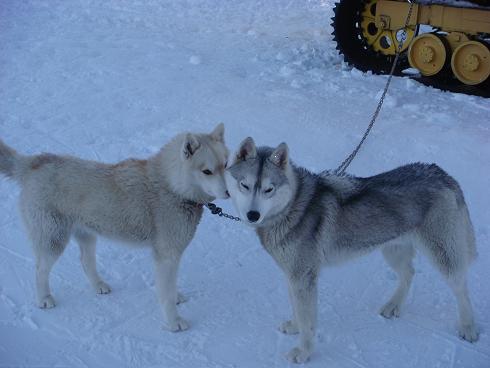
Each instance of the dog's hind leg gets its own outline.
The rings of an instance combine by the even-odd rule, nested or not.
[[[422,248],[436,267],[444,277],[455,296],[457,301],[459,313],[459,337],[470,342],[474,342],[478,340],[478,331],[474,321],[474,317],[467,286],[466,279],[467,269],[471,261],[475,256],[476,251],[473,243],[467,242],[474,242],[473,231],[469,222],[460,222],[466,218],[457,217],[458,213],[454,214],[449,211],[444,212],[446,217],[441,215],[430,217],[426,222],[426,226],[421,230]]]
[[[70,226],[68,222],[63,218],[56,215],[47,213],[39,216],[35,216],[33,221],[28,224],[28,228],[33,242],[36,261],[36,284],[38,300],[38,306],[43,309],[47,308],[51,308],[55,306],[55,302],[50,290],[49,279],[50,272],[53,266],[64,250],[69,240]],[[34,222],[40,225],[39,227],[31,226]]]
[[[96,268],[96,258],[95,254],[96,244],[96,236],[83,230],[78,229],[73,232],[73,235],[79,245],[80,251],[80,257],[83,269],[89,281],[98,294],[108,294],[111,290],[108,284],[101,279]]]
[[[51,270],[59,255],[55,254],[45,254],[47,255],[38,256],[36,260],[36,284],[38,300],[38,306],[43,309],[52,308],[55,306],[55,301],[51,294],[49,282],[49,275]]]
[[[448,283],[456,298],[459,311],[459,335],[461,338],[470,342],[476,342],[478,339],[478,332],[475,325],[472,307],[468,294],[468,290],[466,282],[466,277],[458,275],[459,276],[450,276],[448,279]]]
[[[385,318],[399,317],[401,306],[406,298],[413,278],[414,272],[412,264],[412,260],[415,254],[413,246],[406,244],[404,245],[391,245],[385,246],[382,250],[383,256],[387,262],[397,274],[399,281],[398,287],[393,295],[387,303],[381,308],[380,313]]]

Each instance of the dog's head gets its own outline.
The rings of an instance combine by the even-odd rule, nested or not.
[[[181,151],[181,158],[188,173],[191,177],[192,182],[196,184],[207,196],[215,198],[228,198],[229,196],[226,187],[224,176],[229,153],[224,141],[224,126],[221,122],[210,134],[195,134],[189,133],[185,134],[182,144]]]
[[[287,144],[282,143],[274,149],[269,147],[256,147],[253,139],[249,137],[242,142],[235,156],[231,165],[226,171],[225,177],[228,190],[235,206],[241,218],[249,225],[258,226],[271,217],[277,214],[287,206],[293,194],[294,188],[292,170],[289,160]]]

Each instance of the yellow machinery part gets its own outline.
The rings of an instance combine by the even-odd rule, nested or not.
[[[469,39],[477,37],[481,34],[490,34],[490,9],[460,8],[454,6],[414,4],[411,16],[408,23],[413,26],[420,24],[429,25],[446,33],[439,35],[429,33],[420,35],[412,40],[408,52],[409,65],[419,70],[423,76],[432,76],[440,72],[446,64],[446,60],[451,59],[451,69],[458,80],[467,85],[476,85],[484,82],[490,77],[490,52],[488,47],[485,43]],[[410,4],[403,1],[378,0],[376,4],[374,21],[378,34],[391,34],[404,26],[408,13]]]
[[[469,41],[469,37],[465,34],[460,32],[451,32],[444,36],[452,51],[453,51],[464,42]]]
[[[409,25],[414,26],[418,24],[423,24],[430,25],[436,28],[440,28],[448,32],[454,31],[472,34],[481,33],[490,33],[490,9],[457,8],[459,7],[436,5],[426,5],[414,4],[412,15],[409,21]],[[378,0],[376,7],[376,11],[375,22],[377,27],[383,30],[397,30],[403,27],[408,14],[410,4],[406,2],[383,0]]]
[[[380,0],[371,0],[366,3],[364,10],[361,14],[361,25],[362,33],[367,42],[371,47],[372,49],[385,55],[395,55],[396,51],[399,46],[399,41],[398,37],[401,28],[403,28],[404,24],[400,27],[396,29],[384,29],[377,26],[376,19],[377,7]],[[401,51],[403,51],[407,49],[410,42],[415,36],[415,26],[410,26],[407,30],[407,35]]]
[[[425,33],[417,37],[411,42],[408,53],[409,62],[412,67],[417,69],[425,76],[431,76],[440,72],[446,63],[447,55],[446,48],[441,38],[434,34],[430,33]]]
[[[490,75],[490,51],[486,45],[481,42],[475,41],[467,41],[458,46],[453,52],[451,60],[451,65],[454,75],[462,82],[468,85],[476,85],[485,81]]]

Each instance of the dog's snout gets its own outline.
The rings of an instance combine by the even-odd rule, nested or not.
[[[247,217],[250,222],[256,222],[258,221],[260,217],[260,213],[256,211],[250,211],[247,213]]]

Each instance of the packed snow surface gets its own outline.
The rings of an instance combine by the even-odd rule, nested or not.
[[[210,131],[219,121],[226,124],[226,141],[232,151],[245,136],[253,136],[259,145],[274,145],[287,141],[293,161],[315,171],[336,167],[361,139],[387,78],[362,73],[343,64],[330,35],[333,1],[235,0],[210,1],[56,0],[21,1],[5,0],[0,3],[0,138],[23,153],[53,152],[112,163],[128,157],[144,158],[154,153],[173,136],[182,131]],[[0,367],[287,367],[284,355],[298,339],[278,333],[277,326],[290,315],[285,278],[261,246],[252,228],[205,213],[196,236],[185,253],[179,276],[179,288],[190,300],[178,309],[191,322],[191,330],[175,334],[165,331],[155,289],[150,250],[129,247],[99,238],[97,254],[99,271],[114,291],[108,295],[95,295],[80,267],[78,246],[71,243],[51,273],[51,287],[58,306],[48,311],[36,308],[33,255],[17,209],[19,189],[13,181],[0,181]],[[406,78],[395,78],[375,128],[348,172],[366,177],[412,161],[436,162],[456,178],[464,190],[476,231],[479,257],[469,270],[469,286],[481,337],[474,345],[457,338],[457,306],[448,286],[422,255],[416,256],[414,284],[399,319],[385,321],[377,312],[396,287],[396,277],[378,252],[334,268],[325,269],[320,279],[317,345],[308,367],[449,367],[482,368],[490,366],[490,100],[430,89]],[[218,203],[234,214],[229,200]]]

